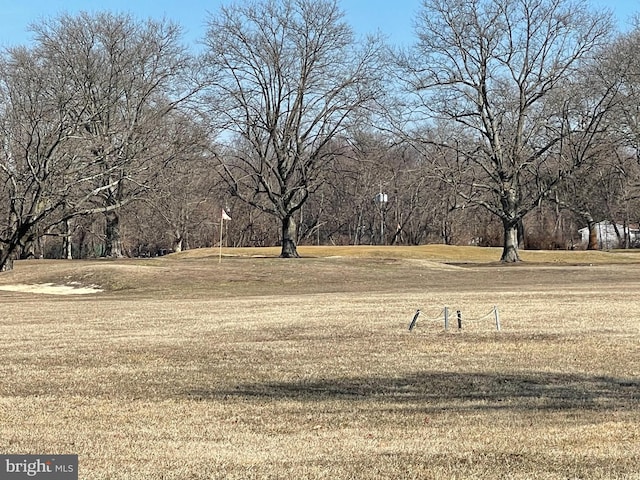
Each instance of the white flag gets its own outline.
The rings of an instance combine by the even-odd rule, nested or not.
[[[228,215],[224,209],[222,209],[222,220],[230,221],[231,219],[232,218]]]

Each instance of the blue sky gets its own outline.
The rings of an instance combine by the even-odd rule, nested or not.
[[[27,42],[30,37],[26,31],[29,24],[43,17],[50,17],[62,12],[74,13],[83,10],[89,11],[108,10],[119,12],[129,12],[140,18],[152,17],[156,18],[167,17],[179,23],[186,29],[186,41],[193,42],[203,35],[207,11],[215,11],[221,3],[230,3],[226,0],[5,0],[0,8],[0,45],[5,46]],[[349,22],[360,35],[379,31],[386,35],[393,44],[410,44],[413,40],[413,20],[422,0],[341,0],[340,5],[346,13]],[[594,6],[612,8],[622,29],[628,22],[629,16],[635,12],[640,12],[640,0],[591,0]]]

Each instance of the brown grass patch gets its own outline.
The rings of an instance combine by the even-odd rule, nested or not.
[[[640,479],[640,351],[640,272],[632,254],[607,253],[581,257],[529,260],[521,266],[503,266],[455,251],[368,249],[347,249],[302,251],[305,259],[284,260],[243,251],[218,261],[215,249],[150,260],[66,262],[18,262],[15,272],[0,276],[0,283],[100,284],[106,292],[91,296],[59,297],[1,291],[0,348],[0,451],[7,453],[79,453],[81,479],[422,478]],[[464,329],[445,332],[441,322],[433,320],[445,305],[463,311]],[[471,321],[486,314],[496,304],[500,309],[503,331],[495,332],[491,319]],[[411,334],[407,326],[417,307],[424,312]],[[612,263],[598,261],[608,255]]]

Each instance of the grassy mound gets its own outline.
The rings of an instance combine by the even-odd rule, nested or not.
[[[73,261],[51,260],[17,261],[13,271],[0,275],[0,285],[31,285],[44,284],[96,288],[106,293],[164,298],[209,296],[226,297],[253,295],[279,295],[342,292],[401,291],[405,289],[438,289],[441,285],[462,280],[468,285],[486,281],[486,268],[517,270],[501,281],[501,274],[491,276],[490,287],[501,288],[518,278],[530,277],[541,268],[619,264],[634,264],[640,262],[640,252],[632,251],[603,252],[567,251],[522,251],[523,262],[516,265],[499,264],[500,249],[438,245],[412,247],[378,246],[346,246],[342,247],[304,246],[299,248],[302,259],[278,259],[279,248],[223,248],[221,260],[218,248],[197,249],[152,259],[87,260]],[[594,272],[588,272],[586,281],[593,281]]]

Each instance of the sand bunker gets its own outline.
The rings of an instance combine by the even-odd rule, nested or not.
[[[0,290],[6,291],[43,294],[60,295],[67,295],[90,294],[102,292],[102,289],[95,286],[67,285],[57,285],[50,283],[46,283],[44,284],[24,284],[0,285]]]

